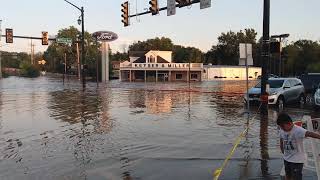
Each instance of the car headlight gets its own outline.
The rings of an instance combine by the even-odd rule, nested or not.
[[[317,97],[320,97],[320,90],[317,90],[315,94]]]
[[[270,95],[277,95],[279,93],[277,92],[272,92],[274,93],[270,93]]]

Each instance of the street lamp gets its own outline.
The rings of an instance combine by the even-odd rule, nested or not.
[[[81,25],[82,22],[81,17],[80,15],[77,21],[78,23],[78,25]]]
[[[86,66],[84,46],[84,33],[85,35],[84,28],[84,9],[82,6],[81,8],[75,5],[67,0],[63,0],[66,2],[71,5],[77,9],[81,12],[81,16],[79,17],[78,22],[79,26],[80,24],[82,25],[81,38],[81,47],[82,51],[81,54],[82,74],[82,78],[83,88],[85,88],[86,84],[86,74],[85,70]]]
[[[280,50],[279,57],[279,76],[284,75],[284,62],[283,64],[282,60],[281,49]],[[273,35],[270,37],[274,39],[279,38],[280,46],[280,48],[282,47],[281,46],[282,40],[289,37],[291,35],[287,34],[282,34],[278,35]]]

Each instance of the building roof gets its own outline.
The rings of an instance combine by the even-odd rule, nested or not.
[[[148,51],[129,51],[129,57],[144,57],[145,55]]]
[[[146,57],[144,56],[142,57],[140,57],[134,61],[132,62],[135,63],[146,63]]]
[[[160,56],[157,56],[157,62],[160,63],[171,63]]]

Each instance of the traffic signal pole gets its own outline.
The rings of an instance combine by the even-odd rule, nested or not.
[[[63,0],[66,2],[77,9],[81,12],[81,24],[82,22],[81,27],[82,27],[81,36],[81,54],[82,74],[82,78],[83,90],[86,86],[86,68],[85,53],[84,36],[85,36],[84,25],[84,9],[82,6],[81,8],[75,5],[67,0]]]
[[[270,39],[269,35],[270,27],[270,0],[264,0],[263,20],[263,33],[262,52],[262,69],[261,88],[261,108],[260,110],[262,114],[268,114],[268,99],[267,88],[267,84],[268,76],[267,78],[268,70],[267,65],[269,61],[270,51]]]
[[[81,14],[82,26],[82,30],[81,34],[82,34],[81,38],[82,52],[81,51],[82,55],[82,59],[81,57],[83,65],[82,70],[82,74],[83,88],[87,87],[86,86],[86,69],[85,54],[84,40],[85,36],[84,38],[85,34],[84,27],[84,9],[85,8],[81,7]]]
[[[200,0],[195,0],[191,1],[189,4],[179,5],[181,4],[176,4],[176,7],[182,8],[183,7],[189,6],[193,4],[200,3]],[[129,16],[130,18],[143,15],[152,13],[153,11],[150,10],[145,12],[134,14]],[[159,10],[159,12],[165,10],[169,9],[166,7],[161,7],[163,8],[159,8],[158,12]]]
[[[28,39],[42,40],[42,37],[38,37],[28,36],[12,36],[13,38]],[[53,38],[48,38],[49,41],[54,41],[57,39]],[[6,37],[6,35],[1,35],[2,37]]]

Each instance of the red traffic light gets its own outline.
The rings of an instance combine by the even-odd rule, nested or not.
[[[6,31],[6,43],[13,43],[13,29],[11,29],[7,28]]]

